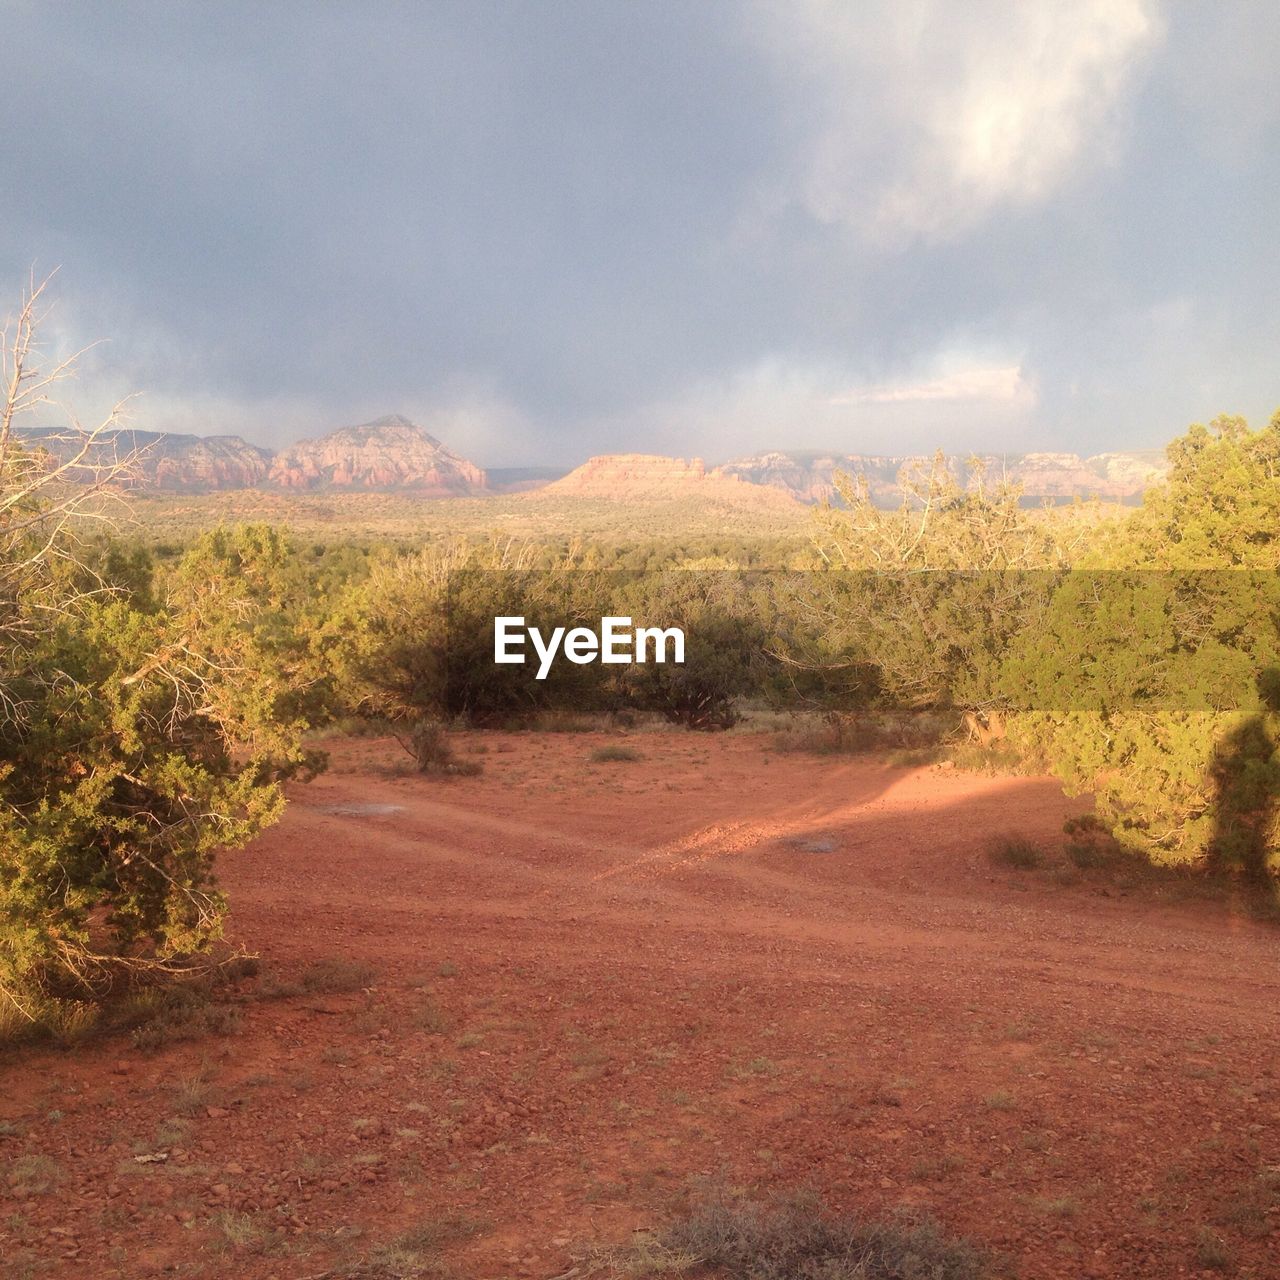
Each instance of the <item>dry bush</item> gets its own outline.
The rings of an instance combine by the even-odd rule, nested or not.
[[[1034,869],[1040,866],[1043,860],[1040,848],[1025,837],[1015,834],[1006,834],[991,839],[987,845],[987,856],[994,865],[1020,870]]]
[[[440,1254],[442,1248],[485,1232],[488,1226],[483,1222],[457,1213],[425,1218],[394,1239],[375,1249],[365,1264],[346,1274],[355,1280],[409,1280],[416,1277],[447,1276]]]
[[[930,1218],[901,1215],[883,1223],[829,1215],[811,1195],[800,1195],[763,1204],[737,1200],[713,1200],[658,1234],[641,1239],[633,1248],[609,1260],[614,1275],[718,1276],[726,1280],[980,1280],[987,1272],[982,1256],[966,1242],[948,1238]]]
[[[127,1034],[134,1047],[150,1051],[173,1043],[234,1032],[240,1025],[241,1011],[226,985],[258,973],[257,961],[252,957],[236,955],[175,978],[145,978],[108,993],[104,999],[92,1001],[56,998],[33,1002],[29,1012],[21,1014],[0,1004],[0,1047],[47,1041],[63,1049],[104,1037]]]
[[[954,728],[954,718],[927,712],[830,713],[820,719],[810,718],[778,733],[774,740],[774,748],[780,752],[797,752],[821,755],[856,754],[876,751],[909,752],[915,753],[909,763],[924,763],[937,758],[944,742]]]
[[[363,961],[338,958],[326,958],[313,963],[302,973],[299,984],[305,994],[328,994],[349,993],[363,989],[371,985],[377,976],[377,971],[373,966]]]
[[[600,713],[589,714],[557,708],[551,708],[540,712],[530,720],[528,727],[538,733],[572,733],[607,732],[616,726],[610,716]]]
[[[4,1174],[4,1180],[10,1190],[23,1196],[42,1195],[52,1191],[63,1178],[62,1168],[51,1157],[36,1154],[18,1157],[8,1162]]]
[[[593,763],[626,762],[637,762],[643,759],[642,754],[636,750],[627,746],[610,744],[596,748],[589,755],[589,761]]]
[[[145,1019],[133,1029],[131,1039],[136,1048],[154,1050],[172,1043],[212,1036],[228,1035],[238,1029],[241,1021],[241,1011],[236,1006],[212,1000],[208,989],[190,985],[180,985],[155,992],[153,1002],[136,1005],[136,1015]]]
[[[442,776],[474,776],[483,772],[483,764],[478,761],[463,761],[457,759],[452,746],[449,742],[443,725],[437,721],[421,720],[414,724],[406,739],[397,734],[397,740],[413,758],[419,772]]]

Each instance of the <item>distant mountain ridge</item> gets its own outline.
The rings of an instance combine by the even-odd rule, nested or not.
[[[267,478],[273,454],[234,435],[198,436],[121,428],[101,435],[82,458],[87,468],[102,467],[131,456],[136,456],[136,481],[141,487],[167,491],[196,491],[258,487]],[[77,452],[84,436],[71,430],[46,428],[19,428],[16,433],[30,448],[42,448],[60,460],[68,460]]]
[[[694,494],[703,498],[764,504],[792,504],[795,496],[767,482],[753,482],[746,478],[721,473],[719,469],[708,469],[703,460],[629,453],[596,456],[540,491],[548,494],[610,498],[621,500],[658,500]]]
[[[820,503],[836,496],[835,476],[838,471],[863,480],[874,503],[885,507],[900,502],[903,473],[932,464],[930,455],[879,456],[830,453],[788,453],[774,451],[708,468],[702,460],[636,454],[598,455],[545,488],[545,492],[632,500],[690,493],[741,500],[762,489],[777,492],[802,503]],[[1070,453],[1034,453],[1012,456],[990,455],[980,458],[988,483],[1001,478],[1020,486],[1026,499],[1093,497],[1122,501],[1134,500],[1168,471],[1162,452],[1105,453],[1085,459]],[[975,484],[978,471],[967,458],[948,458],[948,464],[963,485]]]
[[[177,493],[263,488],[291,491],[389,491],[438,498],[530,491],[639,501],[693,495],[737,501],[821,503],[835,495],[835,474],[840,471],[864,479],[873,500],[882,506],[896,503],[904,470],[930,464],[927,455],[882,456],[820,451],[770,451],[709,467],[702,460],[633,453],[599,455],[571,471],[542,466],[498,469],[488,473],[403,416],[396,414],[301,441],[273,453],[233,435],[198,436],[119,429],[97,442],[85,462],[98,465],[139,450],[135,481],[140,488]],[[1083,459],[1074,453],[1046,452],[982,457],[988,479],[1003,477],[1021,486],[1027,499],[1061,499],[1083,496],[1130,502],[1163,477],[1169,465],[1160,451],[1108,452]],[[76,433],[35,428],[20,433],[29,444],[64,459],[76,449]],[[948,461],[963,484],[974,480],[969,461],[958,457]]]
[[[1019,486],[1027,498],[1095,497],[1124,501],[1137,497],[1165,476],[1169,467],[1162,451],[1110,452],[1085,458],[1072,453],[1035,452],[1021,455],[980,455],[987,482],[1003,479]],[[932,463],[928,455],[881,456],[831,453],[793,453],[771,452],[725,463],[710,474],[730,476],[752,483],[783,488],[802,502],[822,502],[835,496],[835,474],[839,471],[864,480],[873,501],[882,504],[898,501],[903,472]],[[961,483],[972,484],[976,476],[968,458],[954,457],[947,461]]]
[[[489,490],[485,472],[401,415],[389,415],[358,426],[342,428],[274,452],[250,444],[238,436],[202,436],[136,431],[125,427],[105,434],[84,458],[90,467],[137,452],[135,481],[140,488],[187,493],[267,487],[297,490],[395,490],[433,497],[464,496]],[[36,428],[21,431],[22,439],[63,459],[71,457],[83,437],[74,432]]]

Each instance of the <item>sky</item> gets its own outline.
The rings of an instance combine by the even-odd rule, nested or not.
[[[27,276],[57,269],[43,335],[52,354],[98,338],[66,400],[84,422],[127,391],[138,428],[241,435],[268,448],[389,413],[404,413],[483,466],[573,464],[590,454],[631,451],[726,459],[775,448],[874,453],[1096,451],[1160,447],[1189,424],[1228,411],[1265,423],[1280,402],[1280,93],[1280,8],[1270,0],[857,0],[523,0],[433,0],[429,3],[55,3],[0,0],[6,43],[0,113],[7,172],[0,190],[0,313],[10,311]]]

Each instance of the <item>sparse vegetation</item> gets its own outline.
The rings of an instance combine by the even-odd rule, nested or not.
[[[780,1073],[780,1069],[776,1063],[764,1056],[757,1056],[745,1062],[731,1066],[729,1074],[735,1079],[742,1080],[773,1077]]]
[[[338,957],[330,957],[312,962],[302,973],[299,980],[301,990],[308,994],[344,994],[359,991],[372,985],[378,975],[376,969],[366,962]]]
[[[398,738],[413,758],[419,773],[447,776],[474,776],[483,772],[483,763],[472,760],[459,760],[447,738],[444,726],[435,721],[423,720],[413,724],[407,738]]]
[[[6,1183],[11,1190],[23,1196],[48,1194],[57,1186],[62,1177],[62,1169],[53,1158],[43,1155],[26,1155],[11,1160],[5,1170]]]
[[[234,1005],[218,1001],[207,987],[191,984],[180,984],[164,989],[155,989],[140,996],[130,1011],[130,1020],[139,1020],[131,1034],[133,1044],[140,1049],[155,1050],[170,1044],[209,1035],[222,1036],[233,1032],[240,1026],[241,1010]]]
[[[171,1109],[174,1114],[181,1117],[192,1117],[201,1112],[210,1102],[213,1095],[212,1083],[206,1073],[202,1072],[178,1079],[171,1088]]]
[[[1030,870],[1039,867],[1044,859],[1038,845],[1023,837],[1013,833],[991,839],[987,847],[987,856],[994,865],[1019,870]]]
[[[795,1276],[845,1280],[979,1280],[988,1273],[982,1256],[967,1243],[949,1238],[929,1218],[903,1216],[883,1223],[827,1214],[813,1196],[801,1195],[764,1203],[728,1198],[710,1201],[663,1230],[645,1236],[609,1259],[612,1273],[619,1276],[719,1276],[727,1280],[794,1280]]]
[[[644,758],[641,753],[633,748],[616,744],[610,744],[593,749],[588,758],[591,763],[611,763],[615,762],[626,763],[639,761]]]
[[[211,1220],[216,1246],[224,1251],[259,1253],[267,1251],[270,1243],[270,1235],[257,1215],[245,1212],[223,1211],[213,1215]]]
[[[447,1275],[439,1251],[446,1245],[473,1237],[484,1230],[484,1224],[479,1220],[463,1215],[454,1214],[425,1218],[393,1239],[374,1250],[367,1261],[373,1275],[393,1280],[412,1280],[416,1277]]]
[[[1233,1255],[1223,1240],[1207,1228],[1202,1227],[1197,1234],[1194,1256],[1198,1265],[1210,1271],[1225,1272],[1232,1270],[1234,1263]]]
[[[446,1013],[432,1000],[428,999],[422,1002],[413,1013],[412,1020],[414,1026],[420,1030],[432,1035],[444,1035],[450,1030],[451,1022]]]

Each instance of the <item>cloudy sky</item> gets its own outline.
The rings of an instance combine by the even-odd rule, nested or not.
[[[6,44],[0,111],[7,171],[0,189],[0,283],[10,301],[29,271],[60,267],[47,335],[55,347],[102,336],[72,397],[85,417],[118,390],[142,390],[134,422],[148,429],[238,432],[266,446],[389,412],[407,413],[483,464],[571,463],[592,452],[632,450],[726,457],[770,447],[863,451],[1157,447],[1189,423],[1227,410],[1265,421],[1280,402],[1280,92],[1280,8],[1270,0],[855,0],[545,0],[408,3],[71,3],[1,0]]]

